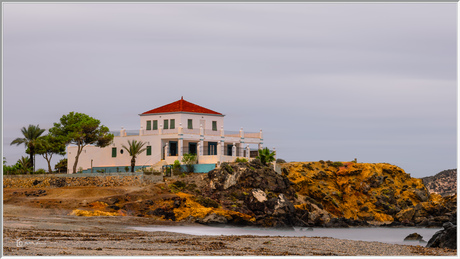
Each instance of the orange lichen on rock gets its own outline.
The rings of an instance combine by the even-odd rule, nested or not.
[[[194,195],[192,195],[181,192],[175,194],[180,197],[185,199],[185,203],[178,208],[173,209],[177,221],[182,221],[189,217],[200,218],[204,218],[208,215],[214,213],[218,215],[223,216],[228,220],[235,218],[239,218],[250,221],[253,218],[249,215],[229,210],[225,210],[220,208],[213,208],[205,207],[193,200]]]
[[[95,216],[120,216],[120,213],[118,212],[108,212],[97,210],[92,211],[75,209],[68,215],[79,216],[84,216],[88,217]]]
[[[372,221],[392,221],[397,213],[418,203],[428,201],[430,196],[427,190],[420,179],[412,178],[399,167],[384,163],[371,164],[366,163],[320,161],[318,162],[296,162],[283,164],[283,172],[295,185],[297,193],[321,204],[325,210],[339,217]]]

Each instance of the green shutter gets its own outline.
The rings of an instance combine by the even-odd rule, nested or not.
[[[193,123],[192,125],[193,121],[192,119],[188,119],[188,129],[193,129]]]
[[[153,120],[153,130],[157,130],[158,128],[158,121],[157,120]]]
[[[146,130],[151,130],[151,121],[149,121],[151,120],[147,121]]]
[[[117,149],[118,148],[114,147],[112,149],[112,157],[116,157],[117,153]]]
[[[147,146],[146,152],[148,157],[149,156],[151,155],[151,146]]]
[[[168,121],[166,118],[164,121],[164,125],[163,129],[168,129],[169,128],[168,125]]]
[[[213,131],[217,131],[217,121],[212,121],[212,129]]]
[[[171,119],[170,122],[170,129],[175,129],[175,119]]]

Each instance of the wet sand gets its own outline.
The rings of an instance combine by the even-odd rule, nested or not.
[[[159,221],[148,218],[123,216],[115,217],[90,217],[68,216],[66,211],[62,210],[45,209],[5,204],[4,211],[3,255],[8,256],[12,255],[35,256],[65,255],[136,256],[241,256],[249,255],[268,256],[286,255],[290,256],[423,256],[457,256],[456,250],[387,244],[376,242],[368,242],[318,237],[281,237],[244,235],[246,236],[201,236],[167,232],[148,232],[129,229],[130,226],[172,225],[177,226],[190,224],[167,221]]]

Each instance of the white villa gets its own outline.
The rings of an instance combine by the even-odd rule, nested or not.
[[[251,151],[250,144],[256,150],[261,149],[263,145],[262,131],[254,133],[244,132],[242,127],[239,131],[224,131],[224,115],[220,113],[189,102],[182,98],[179,100],[140,114],[140,131],[128,131],[122,128],[119,132],[112,132],[115,136],[112,143],[104,148],[93,146],[86,146],[80,156],[77,167],[78,171],[89,172],[95,172],[103,170],[105,172],[125,172],[125,167],[130,166],[131,158],[127,151],[123,149],[122,145],[128,146],[128,140],[136,140],[146,142],[146,150],[136,158],[136,169],[144,167],[153,167],[158,170],[164,165],[173,164],[175,160],[181,161],[183,154],[192,153],[197,155],[198,163],[195,167],[195,172],[207,172],[213,169],[222,162],[233,162],[237,157],[248,159],[257,156],[257,151]],[[77,147],[68,145],[67,149],[68,167],[68,173],[72,173],[71,169],[74,163]]]

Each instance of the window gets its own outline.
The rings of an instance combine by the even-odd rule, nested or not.
[[[158,128],[158,121],[157,120],[153,120],[153,125],[152,129],[155,130],[159,129]]]
[[[170,122],[170,129],[175,129],[175,119],[171,119]]]
[[[192,119],[188,119],[188,129],[193,129],[193,120]]]
[[[166,118],[164,121],[164,125],[163,129],[168,129],[169,128],[168,125],[168,121]]]
[[[117,149],[118,148],[114,147],[112,149],[112,157],[116,157],[117,153]]]
[[[151,146],[147,146],[146,149],[146,155],[149,156],[151,155]]]
[[[217,131],[217,121],[212,121],[212,129],[213,131]]]
[[[149,121],[151,120],[147,121],[146,128],[146,130],[151,130],[151,121]]]

